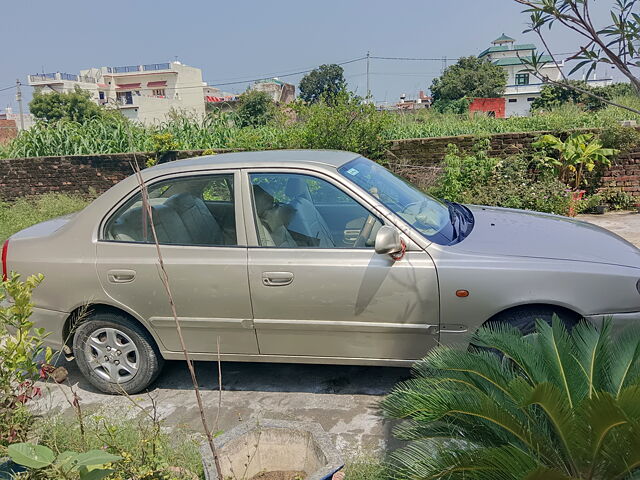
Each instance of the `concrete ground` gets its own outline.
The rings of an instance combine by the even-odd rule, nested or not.
[[[621,236],[630,242],[640,247],[640,214],[636,212],[625,212],[612,212],[602,215],[578,215],[578,219],[590,222],[605,228]]]
[[[400,368],[244,363],[222,363],[223,388],[221,409],[218,429],[227,431],[244,419],[254,418],[285,419],[318,422],[331,434],[336,444],[345,456],[376,453],[397,445],[390,434],[392,425],[378,415],[378,403],[397,382],[409,377],[409,370]],[[168,362],[161,376],[149,394],[137,395],[133,397],[141,406],[150,406],[150,395],[158,402],[159,412],[168,425],[178,425],[190,427],[197,431],[202,429],[188,370],[183,362]],[[65,364],[70,373],[69,384],[76,384],[84,411],[94,410],[125,418],[140,414],[126,397],[101,394],[84,380],[73,363]],[[580,219],[600,225],[614,231],[640,247],[640,214],[624,212],[604,215],[580,215]],[[209,420],[212,424],[216,416],[218,401],[216,363],[201,362],[196,365]],[[54,411],[71,411],[63,391],[69,395],[69,386],[46,385],[46,395],[35,405],[42,413]]]

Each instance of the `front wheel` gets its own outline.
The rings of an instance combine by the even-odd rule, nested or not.
[[[79,325],[74,335],[73,348],[78,367],[87,380],[98,389],[106,393],[120,393],[135,394],[147,388],[158,376],[162,368],[164,361],[149,333],[125,315],[112,312],[96,313]]]

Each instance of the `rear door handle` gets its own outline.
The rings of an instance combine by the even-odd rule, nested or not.
[[[293,281],[294,277],[293,273],[289,272],[263,272],[262,277],[262,281],[263,285],[268,286],[285,286],[291,284]]]
[[[136,272],[133,270],[110,270],[107,272],[109,283],[127,283],[132,282],[135,278]]]

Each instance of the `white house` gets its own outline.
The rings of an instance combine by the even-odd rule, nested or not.
[[[146,124],[161,123],[172,110],[200,116],[205,114],[205,106],[204,89],[206,85],[202,80],[202,70],[176,62],[114,67],[101,67],[81,70],[79,75],[56,72],[28,76],[29,85],[33,86],[37,92],[45,93],[54,91],[62,93],[72,92],[76,87],[89,92],[96,103],[117,108],[128,118]]]
[[[481,58],[485,58],[497,65],[502,66],[508,74],[507,85],[503,97],[506,101],[505,110],[506,116],[525,116],[529,114],[531,103],[535,98],[540,96],[541,89],[544,84],[541,80],[528,71],[530,67],[522,59],[531,59],[534,54],[540,63],[539,70],[540,76],[555,81],[562,80],[562,71],[563,63],[555,64],[552,57],[545,54],[540,57],[534,44],[515,44],[515,39],[503,34],[492,42],[492,46],[486,49],[477,56]],[[587,80],[591,86],[601,86],[611,84],[611,79],[598,80],[594,79]]]

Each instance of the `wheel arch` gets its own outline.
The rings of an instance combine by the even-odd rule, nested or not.
[[[571,308],[563,305],[541,302],[536,302],[534,303],[525,303],[511,306],[503,309],[495,313],[489,318],[483,322],[481,326],[484,326],[500,317],[510,313],[531,311],[532,310],[546,310],[559,315],[563,314],[569,317],[577,320],[583,318],[583,315]]]
[[[127,317],[147,332],[154,341],[159,352],[162,354],[164,346],[155,333],[147,324],[138,318],[132,313],[116,306],[104,303],[87,303],[78,306],[70,312],[65,321],[63,328],[62,337],[65,346],[70,346],[73,342],[73,327],[79,322],[97,313],[108,312],[120,314]]]

